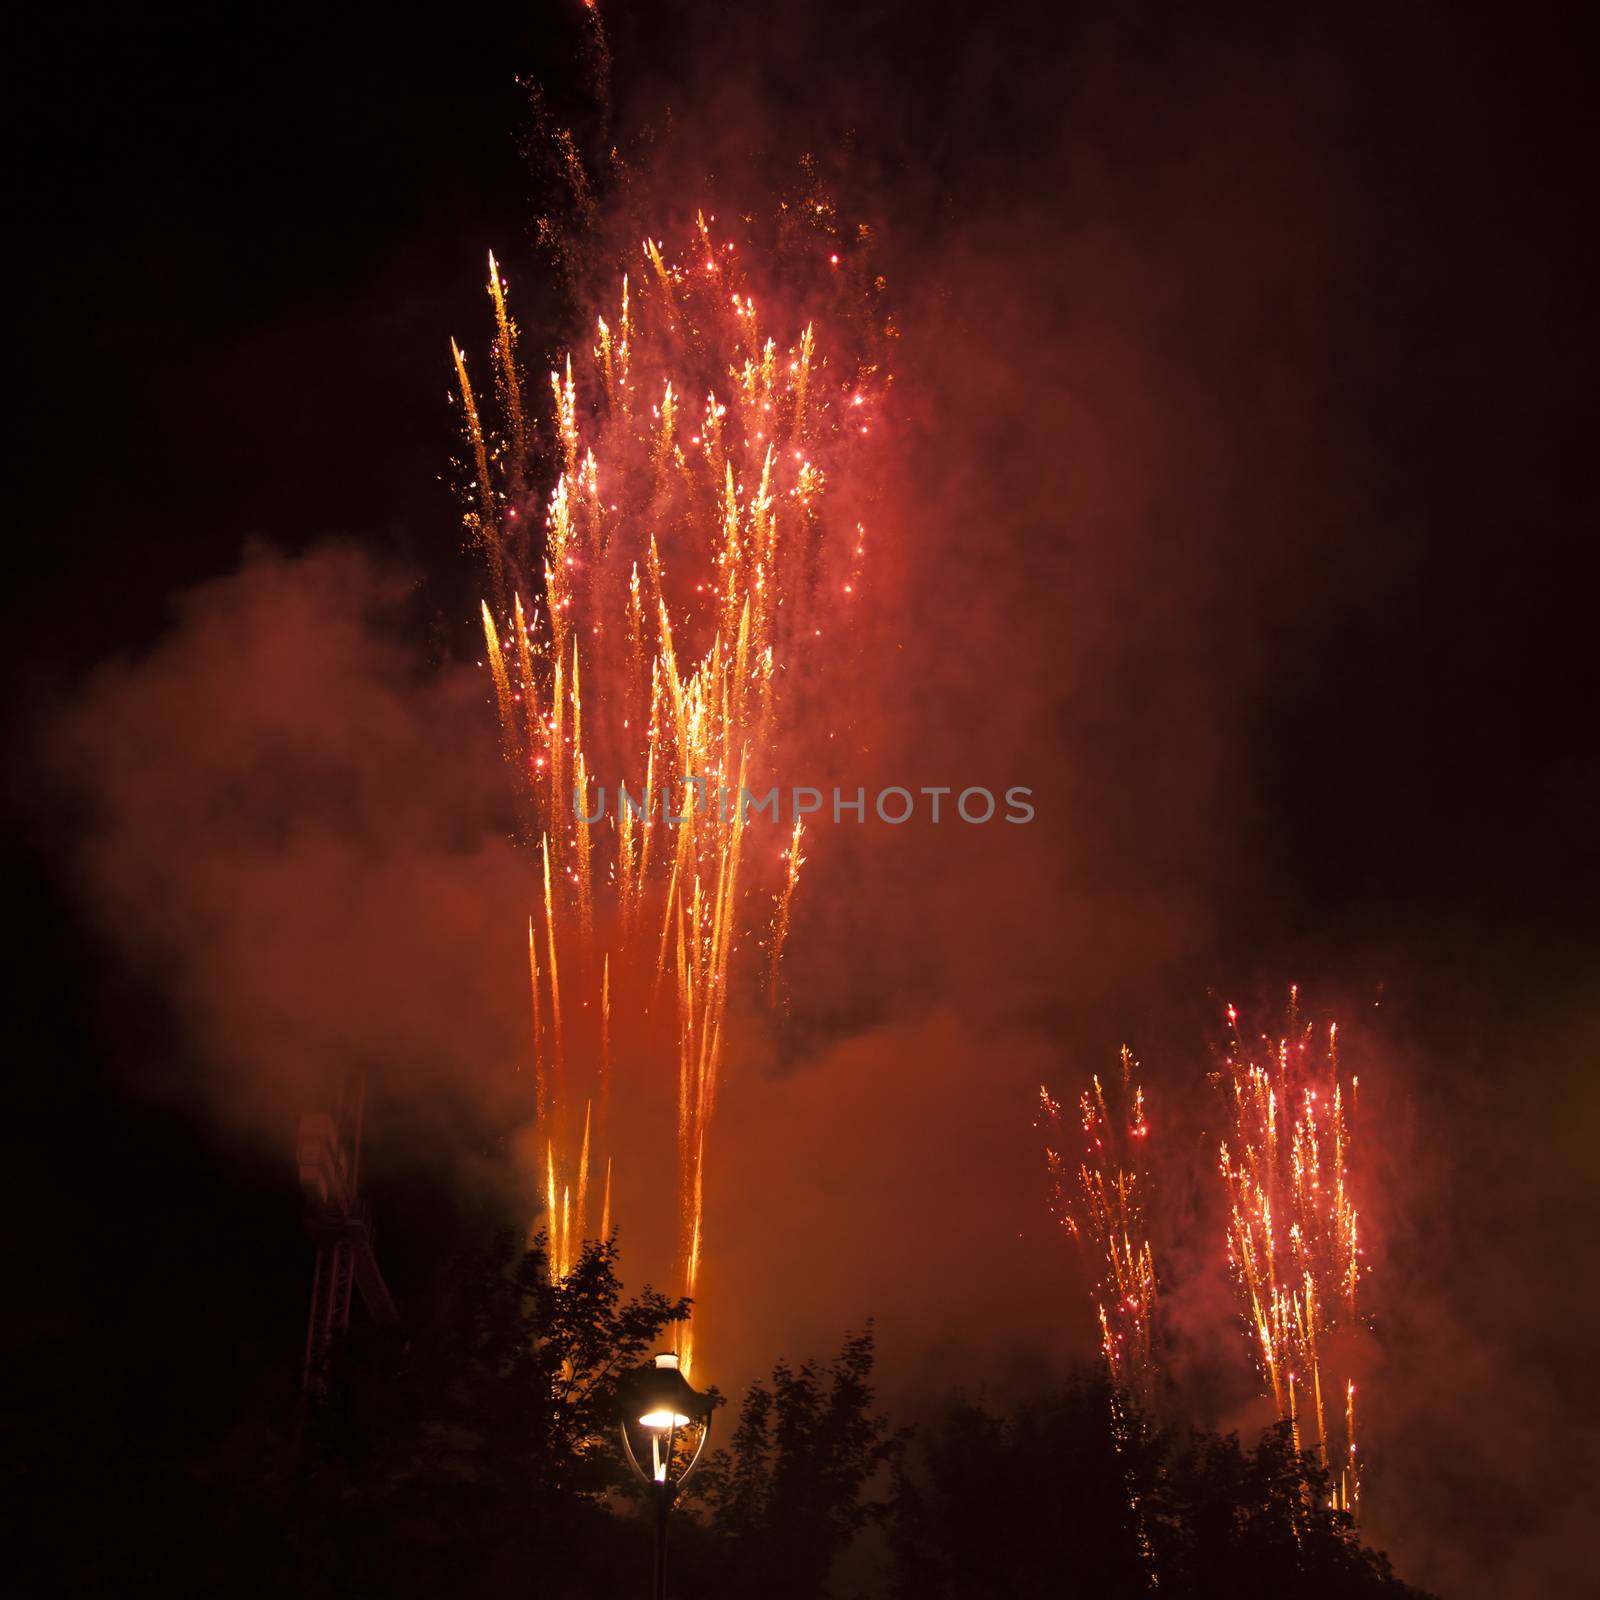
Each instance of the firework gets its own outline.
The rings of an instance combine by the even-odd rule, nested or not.
[[[867,431],[876,393],[870,368],[841,376],[824,358],[808,323],[783,347],[764,330],[729,243],[700,216],[689,253],[672,262],[655,239],[642,244],[639,278],[623,277],[615,308],[596,319],[593,350],[549,376],[554,423],[554,486],[542,508],[530,500],[538,449],[504,282],[491,256],[489,290],[495,316],[493,424],[461,350],[452,344],[464,440],[468,536],[486,555],[492,593],[481,613],[505,756],[516,778],[526,837],[539,853],[543,902],[528,924],[536,1108],[544,1136],[545,1210],[553,1273],[570,1269],[587,1228],[588,1174],[606,1140],[613,1006],[619,990],[639,1016],[667,992],[673,1014],[669,1050],[676,1073],[680,1283],[693,1296],[702,1270],[708,1142],[729,1033],[729,998],[742,946],[765,945],[765,985],[773,994],[801,864],[800,835],[754,846],[744,795],[770,789],[785,709],[780,680],[853,592],[865,535],[859,522],[829,518],[826,489],[847,447]],[[684,1323],[683,1368],[692,1356]]]
[[[1146,1212],[1150,1182],[1144,1148],[1149,1134],[1143,1089],[1133,1080],[1137,1065],[1126,1046],[1121,1052],[1119,1081],[1113,1090],[1114,1112],[1097,1075],[1078,1099],[1079,1155],[1076,1165],[1063,1151],[1069,1137],[1060,1104],[1041,1087],[1041,1116],[1052,1142],[1045,1152],[1052,1184],[1052,1208],[1060,1223],[1087,1252],[1097,1274],[1092,1290],[1102,1335],[1102,1350],[1113,1386],[1148,1411],[1154,1399],[1156,1370],[1151,1331],[1158,1286]]]
[[[1353,1512],[1359,1507],[1360,1482],[1355,1427],[1355,1386],[1349,1375],[1337,1373],[1329,1336],[1357,1325],[1360,1266],[1357,1219],[1349,1181],[1349,1120],[1357,1084],[1352,1077],[1347,1095],[1338,1060],[1336,1024],[1322,1038],[1298,1017],[1298,993],[1291,989],[1288,1029],[1275,1043],[1264,1038],[1256,1060],[1239,1043],[1236,1011],[1229,1006],[1230,1044],[1218,1076],[1231,1104],[1233,1134],[1220,1148],[1220,1171],[1229,1204],[1227,1254],[1246,1316],[1256,1363],[1280,1418],[1290,1422],[1297,1450],[1308,1444],[1330,1477],[1336,1507]]]
[[[1112,1437],[1119,1454],[1128,1449],[1135,1435],[1130,1403],[1148,1416],[1155,1402],[1156,1370],[1152,1331],[1158,1284],[1146,1216],[1150,1185],[1146,1152],[1149,1130],[1142,1087],[1133,1080],[1138,1065],[1125,1045],[1120,1052],[1118,1082],[1113,1089],[1114,1112],[1098,1075],[1078,1098],[1079,1156],[1075,1170],[1063,1150],[1069,1135],[1060,1104],[1040,1086],[1040,1112],[1051,1141],[1046,1148],[1053,1214],[1092,1259],[1096,1276],[1091,1289],[1101,1332],[1101,1347],[1111,1384],[1110,1415]],[[1137,1485],[1130,1469],[1125,1482],[1147,1589],[1159,1587],[1154,1551]]]

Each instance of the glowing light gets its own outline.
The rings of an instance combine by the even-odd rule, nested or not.
[[[639,1418],[640,1425],[645,1428],[664,1431],[678,1427],[687,1427],[691,1419],[685,1415],[666,1409],[661,1409],[646,1413]]]
[[[1047,1163],[1052,1185],[1052,1208],[1059,1222],[1085,1249],[1096,1275],[1092,1290],[1102,1335],[1102,1352],[1113,1385],[1147,1410],[1154,1402],[1156,1375],[1151,1323],[1159,1296],[1154,1254],[1148,1235],[1146,1204],[1151,1181],[1144,1166],[1142,1142],[1148,1131],[1143,1090],[1133,1079],[1137,1064],[1125,1046],[1120,1055],[1120,1079],[1110,1106],[1098,1075],[1078,1101],[1079,1146],[1083,1153],[1074,1170],[1071,1157],[1062,1152],[1069,1139],[1060,1104],[1040,1088],[1041,1119],[1048,1131]]]
[[[592,359],[569,356],[549,379],[556,460],[540,536],[531,487],[538,457],[503,279],[491,259],[497,425],[487,420],[467,381],[466,355],[452,345],[470,461],[469,535],[486,553],[493,589],[481,617],[505,755],[522,802],[522,834],[538,853],[544,902],[529,923],[530,1004],[546,1227],[553,1275],[570,1273],[585,1237],[591,1168],[606,1153],[606,1223],[610,1214],[609,1116],[613,1008],[627,1007],[630,1047],[676,1075],[680,1289],[694,1296],[703,1266],[706,1160],[727,1039],[737,949],[765,944],[773,1000],[803,857],[798,824],[784,853],[745,850],[746,810],[738,796],[770,787],[785,712],[780,675],[818,635],[816,608],[859,581],[860,524],[830,525],[824,488],[855,431],[838,425],[846,393],[805,325],[784,349],[758,325],[755,302],[701,217],[688,259],[715,270],[687,270],[647,239],[639,282],[623,277],[616,313],[595,317]],[[612,804],[602,822],[591,801],[599,783]],[[754,894],[752,879],[777,872],[771,895]],[[679,1354],[689,1370],[693,1335],[685,1328]],[[672,1020],[653,1003],[670,986]]]
[[[1146,1210],[1150,1185],[1142,1142],[1148,1131],[1143,1090],[1133,1079],[1137,1064],[1125,1045],[1119,1056],[1120,1078],[1113,1091],[1114,1111],[1097,1075],[1078,1100],[1080,1156],[1075,1173],[1062,1149],[1068,1140],[1060,1106],[1041,1086],[1041,1120],[1049,1131],[1046,1159],[1052,1187],[1052,1208],[1060,1223],[1084,1249],[1095,1275],[1091,1291],[1101,1333],[1101,1348],[1111,1385],[1112,1437],[1119,1454],[1128,1448],[1134,1436],[1129,1401],[1147,1415],[1154,1409],[1158,1379],[1152,1326],[1159,1293],[1154,1253],[1148,1234]],[[1125,1471],[1124,1481],[1148,1586],[1158,1587],[1154,1548],[1131,1468]]]
[[[1260,1059],[1252,1059],[1239,1044],[1235,1008],[1226,1010],[1232,1035],[1218,1077],[1231,1102],[1233,1135],[1219,1147],[1220,1173],[1229,1203],[1227,1249],[1257,1366],[1281,1418],[1291,1423],[1297,1448],[1301,1447],[1303,1421],[1310,1422],[1311,1446],[1333,1481],[1335,1506],[1354,1513],[1360,1493],[1353,1381],[1345,1380],[1343,1418],[1330,1417],[1324,1399],[1332,1333],[1357,1324],[1361,1252],[1349,1172],[1351,1142],[1338,1059],[1336,1025],[1328,1028],[1325,1047],[1318,1045],[1312,1024],[1299,1021],[1297,990],[1291,988],[1287,1030],[1274,1044],[1263,1038]]]

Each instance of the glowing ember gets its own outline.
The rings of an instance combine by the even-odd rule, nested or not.
[[[1116,1111],[1111,1111],[1098,1076],[1081,1095],[1078,1106],[1082,1153],[1075,1170],[1062,1150],[1069,1138],[1060,1105],[1041,1087],[1041,1115],[1052,1143],[1045,1151],[1052,1183],[1052,1207],[1059,1221],[1088,1252],[1097,1274],[1092,1290],[1102,1334],[1102,1349],[1113,1385],[1148,1410],[1154,1399],[1156,1370],[1151,1328],[1158,1286],[1144,1208],[1151,1185],[1144,1149],[1148,1136],[1143,1089],[1132,1081],[1137,1065],[1126,1046],[1120,1056],[1120,1083],[1113,1093]]]
[[[1297,991],[1291,989],[1288,1029],[1275,1045],[1263,1037],[1260,1061],[1247,1057],[1238,1040],[1236,1011],[1227,1010],[1232,1034],[1220,1077],[1232,1104],[1233,1136],[1220,1147],[1220,1171],[1229,1202],[1228,1255],[1249,1325],[1257,1363],[1280,1418],[1292,1422],[1297,1449],[1301,1447],[1303,1419],[1309,1417],[1318,1462],[1329,1471],[1337,1508],[1356,1511],[1360,1492],[1353,1379],[1330,1372],[1329,1335],[1356,1324],[1360,1260],[1356,1214],[1349,1183],[1350,1136],[1337,1052],[1337,1025],[1329,1025],[1324,1048],[1299,1020]],[[1353,1107],[1356,1079],[1348,1085]]]
[[[730,984],[740,943],[766,943],[766,982],[773,994],[801,863],[799,824],[785,849],[751,850],[743,793],[770,789],[783,710],[779,676],[823,630],[822,598],[854,587],[865,537],[859,522],[831,526],[824,506],[828,478],[872,398],[870,369],[831,373],[808,324],[784,347],[762,332],[754,299],[703,217],[686,263],[670,263],[655,240],[644,241],[642,284],[623,279],[614,320],[598,317],[592,359],[551,374],[557,463],[540,542],[522,509],[535,474],[530,422],[504,283],[490,258],[497,427],[487,427],[461,351],[452,345],[468,451],[468,531],[487,556],[494,595],[482,612],[505,754],[517,778],[528,838],[540,851],[544,904],[528,925],[537,1112],[544,1135],[545,1207],[553,1273],[570,1271],[586,1231],[591,1140],[605,1144],[614,986],[641,1017],[669,973],[674,995],[681,1290],[692,1295],[701,1276],[707,1145],[726,1044]],[[686,1324],[681,1365],[692,1364]]]

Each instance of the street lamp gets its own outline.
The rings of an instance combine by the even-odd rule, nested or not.
[[[676,1353],[656,1354],[652,1364],[636,1370],[619,1383],[622,1441],[628,1463],[654,1504],[656,1513],[654,1594],[657,1600],[665,1599],[667,1517],[678,1490],[699,1463],[710,1429],[714,1399],[693,1389],[681,1373]]]

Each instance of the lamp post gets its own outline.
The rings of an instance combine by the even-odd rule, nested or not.
[[[710,1429],[714,1399],[693,1389],[681,1373],[676,1353],[656,1354],[652,1363],[626,1376],[619,1385],[622,1442],[629,1465],[655,1506],[654,1594],[657,1600],[665,1598],[667,1516],[679,1488],[699,1464]]]

